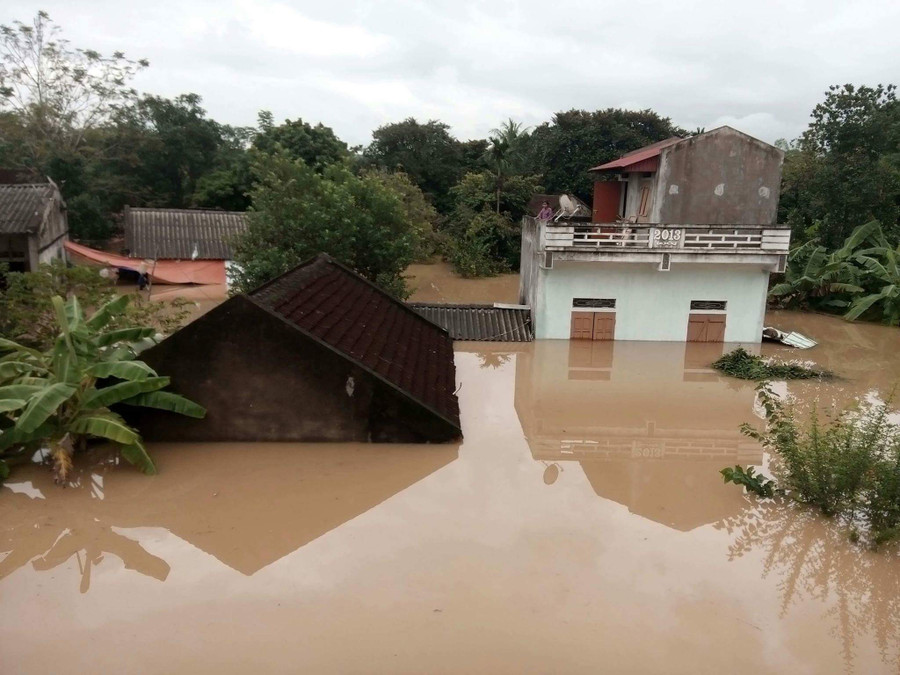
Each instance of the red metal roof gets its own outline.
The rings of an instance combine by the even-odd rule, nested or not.
[[[452,339],[447,332],[357,274],[323,253],[249,293],[248,297],[257,304],[279,315],[302,331],[363,367],[460,429],[458,400],[455,394],[455,369]]]
[[[685,139],[677,137],[672,137],[628,153],[615,160],[589,169],[589,171],[623,170],[634,171],[655,171],[658,166],[658,158],[662,150]]]

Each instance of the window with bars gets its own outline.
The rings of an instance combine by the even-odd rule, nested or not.
[[[573,308],[596,308],[615,309],[617,300],[613,299],[575,298],[573,300]]]
[[[690,302],[690,309],[693,311],[725,311],[726,309],[727,301],[696,300]]]

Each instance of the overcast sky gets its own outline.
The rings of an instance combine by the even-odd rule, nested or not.
[[[48,11],[74,45],[150,59],[151,65],[135,82],[140,91],[168,96],[189,92],[200,93],[212,118],[232,124],[254,124],[259,109],[270,109],[279,121],[287,117],[325,123],[349,144],[368,144],[374,127],[411,116],[444,120],[461,140],[483,136],[509,116],[531,127],[549,119],[553,112],[573,108],[651,108],[687,129],[728,124],[768,141],[796,137],[806,127],[811,110],[831,83],[877,84],[900,81],[900,1],[745,1],[647,2],[631,0],[579,2],[551,1],[386,0],[382,2],[241,0],[50,0],[0,0],[0,23],[30,19],[39,8]]]

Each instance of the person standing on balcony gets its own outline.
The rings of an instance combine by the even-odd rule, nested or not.
[[[538,219],[548,221],[553,217],[554,213],[548,202],[544,201],[542,204],[542,207],[538,215]]]

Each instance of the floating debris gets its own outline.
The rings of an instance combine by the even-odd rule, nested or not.
[[[766,340],[778,342],[801,349],[808,349],[817,346],[817,342],[806,336],[796,332],[787,333],[776,328],[772,327],[764,327],[762,337]]]

